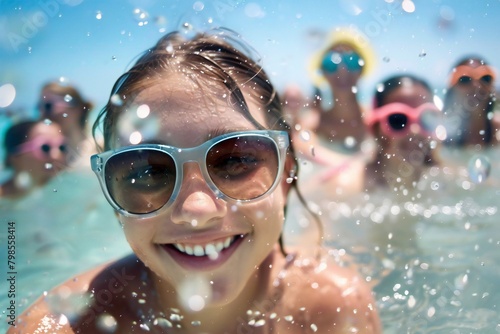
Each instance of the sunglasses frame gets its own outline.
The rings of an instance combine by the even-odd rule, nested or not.
[[[123,147],[115,150],[111,150],[91,156],[91,167],[98,179],[106,199],[115,210],[123,216],[135,218],[147,218],[155,216],[171,206],[178,196],[183,182],[183,167],[186,162],[196,162],[206,183],[218,198],[238,204],[247,203],[261,199],[272,192],[279,183],[282,177],[285,163],[286,153],[290,143],[287,131],[269,130],[253,130],[247,131],[231,132],[208,140],[199,146],[188,148],[180,148],[172,146],[159,144],[142,144]],[[278,156],[278,169],[276,177],[272,185],[266,192],[259,196],[248,200],[241,200],[233,198],[223,193],[215,184],[210,177],[206,164],[207,155],[212,147],[226,140],[239,137],[260,137],[272,140],[275,145]],[[123,153],[139,150],[147,150],[160,151],[170,156],[175,164],[176,176],[175,183],[170,198],[160,207],[153,211],[146,213],[132,213],[119,206],[115,201],[111,195],[106,184],[106,164],[110,158]]]
[[[390,135],[396,137],[403,137],[407,135],[410,130],[412,124],[419,124],[421,132],[428,134],[432,134],[421,125],[421,117],[424,111],[430,111],[441,115],[441,112],[435,104],[431,103],[425,103],[415,108],[413,108],[403,103],[396,103],[391,103],[375,109],[367,116],[366,121],[367,126],[373,131],[375,124],[380,123],[381,131],[386,135]],[[407,116],[408,121],[404,128],[399,131],[394,129],[389,123],[389,116],[399,114]]]
[[[68,148],[64,137],[56,138],[49,137],[45,136],[38,136],[34,138],[17,146],[15,153],[18,154],[32,152],[35,158],[39,160],[45,160],[48,156],[50,159],[50,153],[54,148],[58,148],[62,154],[66,155],[68,152]],[[42,146],[46,145],[50,146],[50,151],[48,152],[43,151]],[[61,149],[64,145],[65,149]]]
[[[347,71],[352,72],[362,72],[364,65],[364,61],[362,66],[359,61],[362,60],[361,56],[357,53],[353,51],[348,52],[328,51],[323,57],[321,61],[321,69],[324,73],[328,74],[332,74],[337,72],[341,64],[343,64],[347,70]],[[339,63],[334,62],[332,59],[335,55],[341,58]],[[328,66],[332,66],[332,64],[335,65],[335,69],[328,68]],[[354,63],[358,64],[354,69],[353,64]],[[357,61],[353,60],[352,57],[356,57]],[[328,61],[327,65],[325,63]]]
[[[459,80],[463,77],[468,77],[475,80],[482,81],[481,79],[486,76],[491,76],[492,80],[488,83],[484,82],[488,85],[492,85],[495,80],[495,74],[493,70],[490,66],[484,65],[475,68],[465,65],[461,65],[456,67],[453,71],[450,81],[449,85],[450,87],[454,86],[458,84],[465,84]]]

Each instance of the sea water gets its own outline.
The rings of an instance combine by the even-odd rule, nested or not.
[[[382,189],[369,193],[364,193],[335,200],[309,203],[320,214],[324,224],[324,244],[335,251],[331,252],[341,265],[353,265],[372,287],[385,333],[395,334],[406,333],[500,333],[500,211],[500,149],[481,150],[473,149],[468,150],[444,149],[440,153],[443,162],[440,168],[431,168],[413,190],[404,192],[392,189]],[[307,223],[293,225],[300,230],[295,232],[295,237],[307,235]]]
[[[18,315],[34,301],[55,286],[83,271],[131,252],[114,212],[103,196],[96,177],[90,169],[66,171],[59,174],[43,188],[36,189],[21,199],[15,200],[0,199],[0,243],[1,247],[0,256],[0,278],[1,282],[0,299],[0,332],[5,332],[8,313],[7,308],[14,299],[16,315]],[[15,229],[15,258],[12,262],[8,261],[7,243],[10,227]],[[15,297],[9,294],[9,286],[4,283],[10,277],[15,277]],[[13,268],[7,268],[9,263],[14,264]]]

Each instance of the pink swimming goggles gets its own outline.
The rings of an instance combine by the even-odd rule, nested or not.
[[[45,160],[50,157],[50,153],[55,149],[59,149],[59,150],[63,155],[67,154],[67,147],[66,142],[64,137],[56,137],[56,138],[44,136],[38,136],[33,139],[22,144],[18,146],[15,152],[18,154],[31,152],[36,159],[41,160]]]
[[[404,137],[411,131],[428,135],[433,134],[439,122],[438,122],[442,112],[432,103],[426,103],[414,108],[402,103],[391,103],[375,109],[366,117],[366,123],[369,128],[373,132],[375,124],[379,123],[381,132],[387,136],[400,137]]]

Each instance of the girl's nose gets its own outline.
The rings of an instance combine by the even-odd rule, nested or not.
[[[226,204],[224,200],[218,198],[208,185],[203,176],[199,166],[195,163],[189,163],[184,166],[184,176],[178,196],[173,205],[172,221],[178,224],[189,223],[195,226],[203,226],[222,217],[226,214]]]

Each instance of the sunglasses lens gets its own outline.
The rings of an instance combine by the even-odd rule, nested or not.
[[[361,69],[364,64],[363,60],[360,57],[357,53],[349,53],[344,56],[344,59],[347,69],[352,72],[361,70]]]
[[[131,213],[138,214],[146,214],[157,210],[167,203],[173,193],[176,177],[176,170],[174,161],[171,156],[161,151],[150,149],[128,151],[117,154],[109,159],[105,166],[106,186],[113,200],[123,209]]]
[[[50,115],[52,113],[53,109],[53,104],[51,102],[47,102],[42,105],[42,110],[45,114]]]
[[[472,78],[468,76],[461,76],[458,81],[459,84],[463,84],[464,85],[469,84],[472,80]]]
[[[388,117],[388,123],[391,127],[393,130],[398,131],[404,130],[408,121],[408,117],[406,115],[397,113],[398,114],[393,114]]]
[[[490,75],[485,75],[480,78],[481,82],[488,84],[492,83],[493,79],[494,78]]]
[[[208,172],[211,179],[221,192],[232,198],[240,200],[248,200],[256,198],[266,193],[273,185],[278,175],[279,163],[279,155],[277,146],[272,139],[260,136],[240,136],[242,137],[231,138],[220,142],[211,147],[207,154],[206,161]]]
[[[325,56],[322,61],[321,66],[322,70],[327,73],[333,73],[337,71],[340,63],[342,59],[338,53],[328,52]]]
[[[50,153],[51,149],[51,146],[48,144],[44,144],[40,146],[41,151],[46,154]]]

